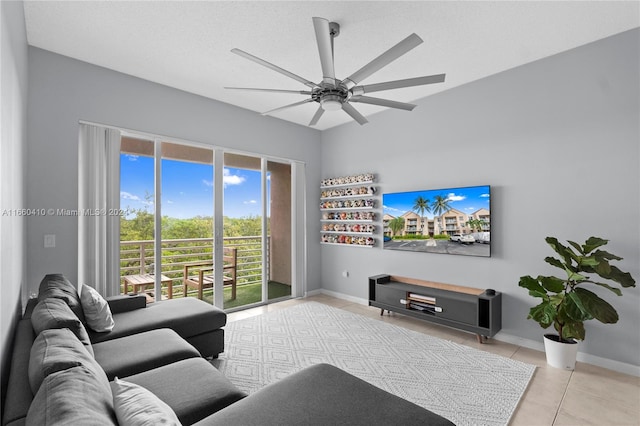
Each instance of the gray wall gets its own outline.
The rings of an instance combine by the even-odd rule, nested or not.
[[[8,353],[13,334],[13,325],[21,311],[21,296],[25,270],[25,222],[23,217],[11,215],[14,210],[25,207],[24,166],[26,133],[27,85],[27,46],[22,2],[0,2],[0,94],[0,127],[1,131],[0,154],[0,212],[5,213],[0,215],[0,278],[2,276],[0,304],[0,376],[2,381],[0,394],[4,395],[7,379]]]
[[[520,276],[556,273],[542,258],[553,253],[543,240],[549,235],[581,242],[593,235],[612,240],[606,248],[626,259],[619,266],[640,280],[640,247],[639,68],[639,31],[637,29],[422,99],[413,112],[391,111],[371,116],[369,125],[346,125],[323,132],[322,178],[371,171],[377,175],[382,193],[488,184],[492,185],[492,258],[484,258],[344,247],[322,246],[322,289],[367,299],[367,277],[381,272],[481,288],[493,288],[503,293],[503,333],[539,341],[543,330],[534,322],[524,319],[535,300],[517,285]],[[617,325],[603,325],[593,320],[587,324],[587,338],[581,345],[580,352],[638,366],[640,349],[640,289],[633,288],[622,297],[595,289],[616,306],[621,318]],[[341,276],[343,270],[351,272],[347,279]]]
[[[95,122],[249,152],[299,160],[306,163],[309,190],[317,192],[316,183],[319,179],[320,135],[318,131],[289,123],[215,101],[95,66],[36,48],[29,47],[29,89],[27,175],[27,204],[32,208],[77,209],[78,143],[78,120]],[[30,288],[34,288],[45,274],[55,272],[63,273],[75,282],[77,274],[77,217],[30,217],[27,224],[27,251],[29,262],[27,281]],[[309,246],[309,290],[319,289],[319,244]],[[56,234],[56,248],[43,248],[44,234]],[[310,220],[317,224],[320,217],[313,199],[308,206]]]

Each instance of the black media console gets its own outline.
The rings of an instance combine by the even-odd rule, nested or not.
[[[477,334],[478,342],[482,343],[486,337],[493,337],[501,328],[501,293],[490,289],[485,290],[455,285],[432,282],[410,278],[386,275],[369,276],[369,305],[381,308],[381,315],[387,310],[395,312]]]

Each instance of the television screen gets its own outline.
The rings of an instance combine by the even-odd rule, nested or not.
[[[392,193],[385,193],[382,198],[383,210],[383,249],[489,257],[491,244],[490,185]]]

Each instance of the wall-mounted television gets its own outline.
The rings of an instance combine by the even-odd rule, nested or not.
[[[383,249],[489,257],[491,252],[491,234],[490,185],[390,193],[384,193],[382,197],[383,211]]]

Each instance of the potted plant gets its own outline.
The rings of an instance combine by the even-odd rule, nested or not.
[[[584,321],[595,319],[606,324],[616,323],[619,315],[612,305],[585,287],[589,285],[599,286],[621,296],[622,292],[618,285],[624,288],[635,287],[635,281],[629,273],[622,271],[610,262],[622,260],[622,258],[601,249],[609,241],[598,237],[591,237],[582,245],[568,240],[569,246],[562,245],[554,236],[544,239],[560,257],[545,257],[545,262],[565,271],[565,276],[561,278],[541,275],[536,278],[527,275],[520,278],[519,286],[528,290],[531,296],[542,299],[541,303],[531,308],[527,318],[535,320],[545,329],[553,325],[558,334],[544,334],[545,349],[548,363],[555,367],[571,370],[575,368],[578,341],[585,338]]]

